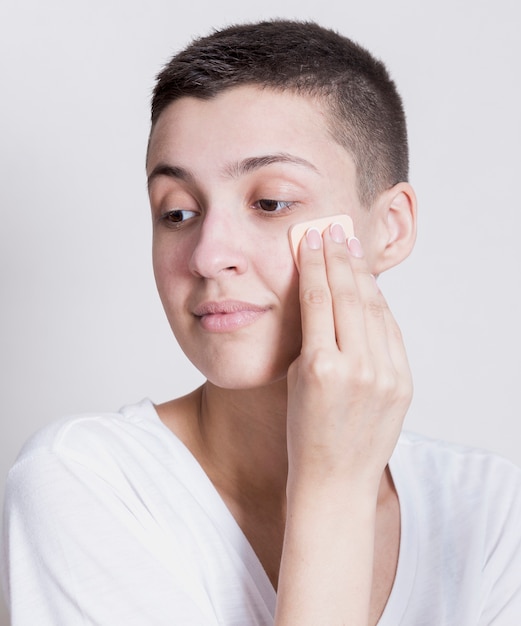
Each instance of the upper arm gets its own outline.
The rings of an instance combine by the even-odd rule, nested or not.
[[[508,471],[501,476],[496,475],[496,487],[495,504],[489,512],[489,535],[487,539],[487,550],[483,567],[483,610],[479,621],[480,626],[510,626],[518,622],[521,615],[521,472],[505,462],[504,464]]]
[[[18,463],[12,470],[8,479],[4,520],[5,581],[13,625],[68,626],[93,624],[111,626],[115,624],[157,626],[175,623],[192,624],[211,624],[213,620],[203,591],[191,582],[184,555],[176,552],[176,544],[161,525],[139,500],[139,496],[128,486],[73,460],[63,458],[51,452],[41,452]]]

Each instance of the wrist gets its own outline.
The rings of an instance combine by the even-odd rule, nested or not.
[[[362,505],[373,506],[377,500],[381,482],[385,471],[360,472],[352,473],[345,471],[331,472],[297,471],[290,469],[288,473],[286,491],[288,503],[295,501],[296,502],[310,498],[315,501],[335,502],[339,503],[345,500],[358,502]]]

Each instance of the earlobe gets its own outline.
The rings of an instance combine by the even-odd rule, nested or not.
[[[412,251],[416,238],[417,212],[417,200],[413,189],[409,183],[401,182],[384,192],[377,201],[377,218],[379,222],[380,240],[379,250],[377,256],[374,260],[374,273],[379,274],[403,261]]]

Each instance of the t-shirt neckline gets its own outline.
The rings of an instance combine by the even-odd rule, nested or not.
[[[254,581],[270,612],[274,617],[276,602],[276,592],[253,548],[216,488],[193,454],[172,430],[166,426],[161,419],[153,402],[147,398],[137,404],[141,411],[168,435],[170,441],[176,452],[190,468],[191,484],[194,490],[192,494],[208,516],[219,529],[224,538],[232,545]],[[394,626],[399,623],[405,612],[412,590],[418,561],[418,534],[415,522],[413,495],[404,487],[405,477],[402,467],[400,451],[400,443],[398,443],[389,463],[390,472],[397,492],[400,505],[400,542],[397,569],[390,595],[377,626]]]

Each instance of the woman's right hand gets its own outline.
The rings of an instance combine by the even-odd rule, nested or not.
[[[303,341],[300,355],[291,366],[288,375],[288,411],[287,416],[289,469],[287,491],[287,523],[279,587],[280,599],[277,611],[277,624],[366,624],[372,577],[376,504],[380,482],[399,435],[412,395],[411,375],[400,331],[368,267],[359,240],[351,239],[347,244],[341,225],[334,225],[321,236],[317,230],[309,230],[300,247],[300,295]],[[295,602],[301,606],[297,620],[293,613]],[[284,609],[293,606],[289,613]]]
[[[397,441],[412,395],[412,382],[406,354],[400,331],[366,263],[360,242],[355,238],[346,243],[342,227],[337,224],[320,236],[317,230],[308,231],[300,249],[300,295],[303,339],[301,354],[289,369],[288,435],[290,481],[321,481],[339,478],[353,482],[365,481],[376,489]]]

